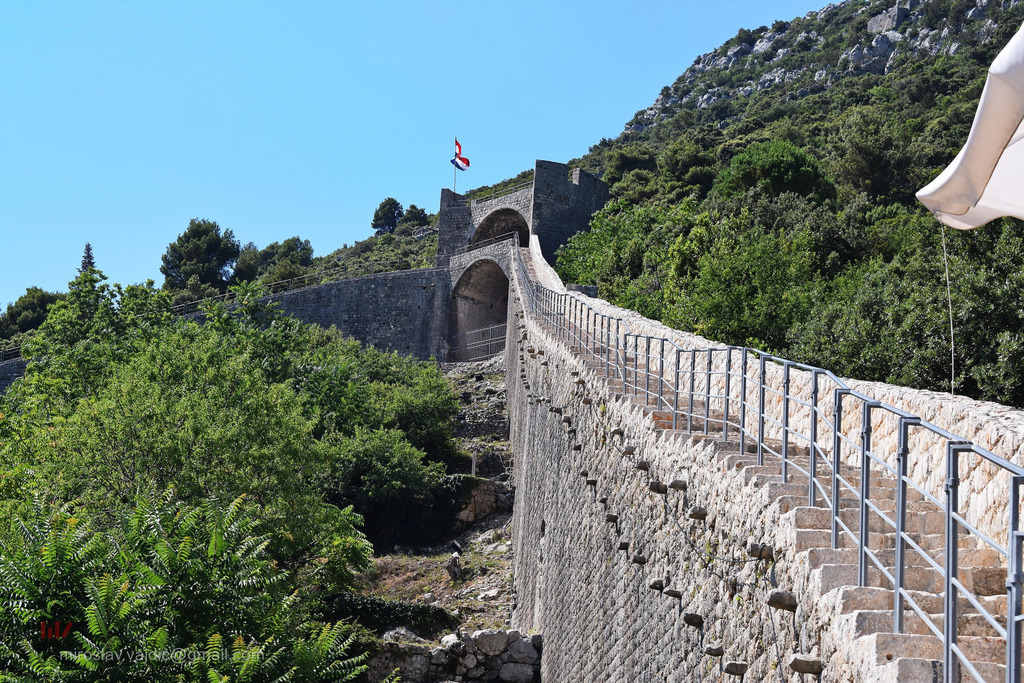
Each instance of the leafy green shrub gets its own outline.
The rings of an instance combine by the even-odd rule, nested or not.
[[[460,622],[459,618],[439,606],[385,600],[377,597],[348,593],[340,593],[325,600],[324,613],[323,618],[330,620],[351,620],[378,634],[382,634],[392,628],[404,626],[423,637],[432,637],[442,632],[456,628]]]
[[[0,546],[0,676],[5,680],[79,681],[109,680],[162,682],[212,680],[262,681],[350,681],[364,671],[366,655],[348,656],[354,637],[346,624],[315,624],[304,621],[287,575],[276,568],[267,553],[268,537],[255,531],[262,524],[252,508],[239,499],[224,507],[210,499],[196,507],[186,506],[169,493],[142,499],[116,530],[101,534],[65,506],[55,507],[35,501],[24,516],[15,519],[16,534]]]
[[[760,186],[772,194],[791,192],[810,197],[819,202],[835,197],[835,186],[825,175],[818,161],[804,151],[785,141],[772,141],[753,144],[733,158],[727,167],[718,174],[712,191],[726,197],[743,193],[752,188]]]

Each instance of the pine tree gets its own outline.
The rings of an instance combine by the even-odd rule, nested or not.
[[[91,244],[87,242],[84,248],[81,264],[78,270],[80,274],[96,267],[93,255]]]

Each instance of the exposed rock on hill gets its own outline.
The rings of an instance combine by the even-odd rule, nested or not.
[[[991,15],[1014,9],[1021,0],[897,0],[877,0],[873,2],[845,0],[788,22],[777,21],[773,26],[744,31],[714,51],[700,56],[670,87],[666,87],[650,107],[637,113],[624,129],[626,133],[641,132],[687,109],[703,110],[723,101],[749,97],[761,91],[784,89],[790,99],[798,99],[829,88],[841,79],[870,74],[886,74],[906,62],[932,56],[955,54],[964,44],[981,44],[991,40],[1002,18]],[[1019,15],[1005,18],[1019,23]]]

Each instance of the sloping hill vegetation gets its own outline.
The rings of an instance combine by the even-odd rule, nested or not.
[[[343,680],[342,671],[358,672],[360,660],[349,657],[351,630],[330,609],[369,565],[373,546],[432,542],[464,504],[472,479],[464,475],[470,464],[452,439],[458,400],[436,366],[362,347],[332,331],[304,325],[260,303],[261,287],[243,284],[232,309],[216,302],[205,308],[205,323],[173,316],[170,294],[152,287],[108,285],[99,270],[85,269],[25,346],[27,375],[0,397],[0,506],[8,523],[0,527],[0,675],[38,676],[37,680],[214,680]],[[65,625],[59,637],[41,636],[40,623]],[[130,668],[121,659],[129,651],[143,660]],[[183,652],[165,663],[158,653]]]
[[[968,232],[945,230],[914,200],[914,193],[950,162],[966,139],[989,64],[1024,20],[1024,6],[1017,1],[961,0],[847,1],[791,21],[742,31],[716,51],[700,57],[646,109],[637,113],[617,140],[603,140],[576,162],[606,179],[614,199],[594,219],[591,232],[576,236],[559,254],[558,268],[565,281],[599,286],[600,296],[672,325],[726,343],[758,347],[850,376],[945,391],[950,390],[950,341],[943,251],[948,252],[956,350],[954,390],[978,398],[1024,406],[1024,230],[1020,221],[1008,219]]]

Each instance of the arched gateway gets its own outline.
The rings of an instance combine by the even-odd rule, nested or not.
[[[471,361],[489,357],[504,349],[509,295],[509,279],[496,261],[482,258],[466,268],[453,287],[449,311],[449,361]]]

